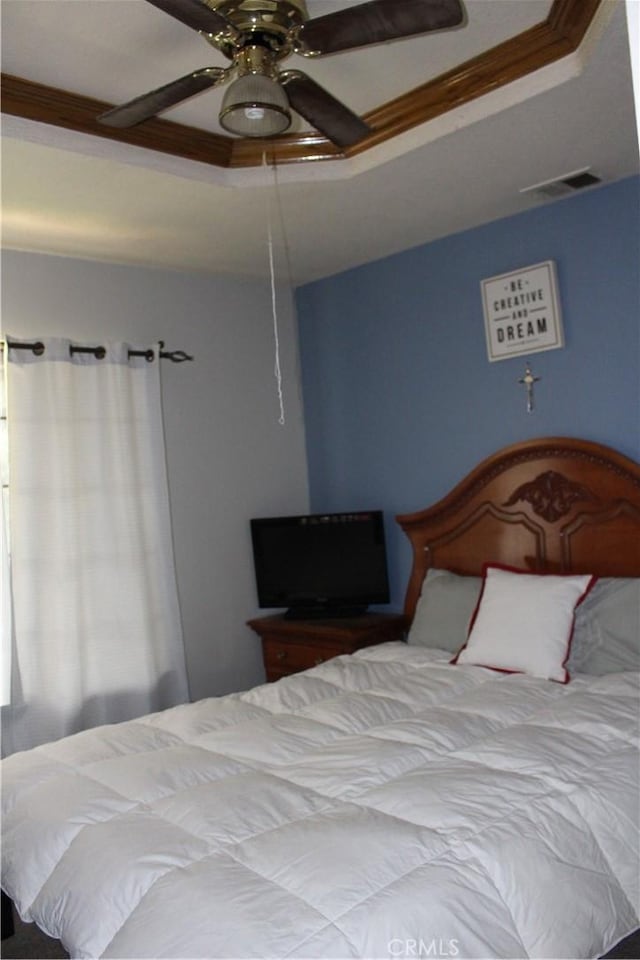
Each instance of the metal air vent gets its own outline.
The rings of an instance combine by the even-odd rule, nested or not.
[[[570,172],[555,178],[519,189],[521,194],[533,194],[541,197],[554,199],[570,195],[581,189],[601,183],[601,178],[590,172],[590,168],[587,167]]]

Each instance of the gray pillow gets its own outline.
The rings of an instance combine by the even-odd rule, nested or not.
[[[413,621],[406,640],[410,644],[445,650],[456,654],[466,641],[469,623],[476,607],[482,584],[482,577],[462,576],[443,570],[431,568],[425,578]]]
[[[625,671],[640,671],[640,578],[601,578],[596,583],[583,602],[577,608],[570,656],[567,668],[570,674],[580,672],[597,676]]]

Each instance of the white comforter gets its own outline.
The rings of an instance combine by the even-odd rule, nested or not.
[[[595,957],[638,926],[638,674],[575,678],[568,686],[446,663],[442,654],[394,643],[371,648],[250,692],[186,705],[124,724],[102,727],[10,758],[3,763],[3,884],[24,919],[33,919],[75,957],[432,957]]]

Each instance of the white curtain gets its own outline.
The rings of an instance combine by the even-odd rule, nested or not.
[[[6,361],[4,355],[0,359],[0,481],[1,485],[0,508],[0,600],[1,659],[0,664],[0,705],[10,704],[11,696],[12,644],[13,640],[11,591],[10,580],[10,561],[8,527],[8,500],[9,490],[8,445],[6,407]]]
[[[128,357],[129,345],[108,343],[104,359],[81,353],[70,354],[70,340],[46,339],[41,357],[29,350],[9,349],[8,372],[11,567],[15,642],[11,704],[2,708],[3,753],[24,749],[94,725],[124,720],[189,699],[173,556],[162,422],[158,350],[153,361]]]

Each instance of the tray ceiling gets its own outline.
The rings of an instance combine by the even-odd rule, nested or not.
[[[110,131],[94,123],[97,113],[196,68],[224,63],[224,58],[190,30],[142,0],[2,0],[4,246],[150,265],[264,275],[265,208],[277,206],[281,249],[291,281],[299,284],[525,208],[540,200],[519,190],[531,184],[589,167],[606,182],[638,171],[624,3],[606,0],[466,0],[467,22],[463,28],[302,62],[302,68],[366,119],[375,132],[362,144],[343,153],[300,123],[294,133],[270,142],[242,141],[223,134],[216,120],[222,91],[211,90],[130,131]],[[307,0],[311,16],[348,4],[334,0]]]

